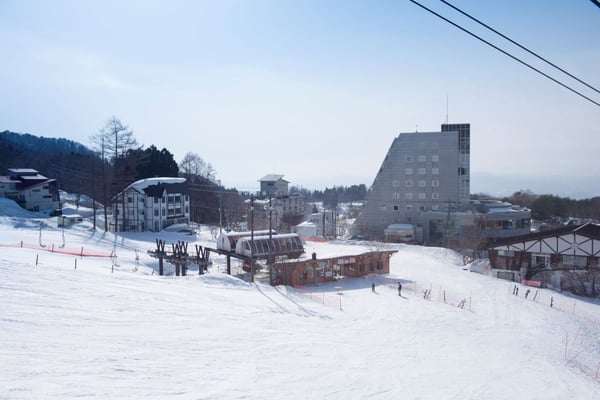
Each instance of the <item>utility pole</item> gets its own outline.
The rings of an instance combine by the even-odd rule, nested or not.
[[[222,234],[222,195],[219,195],[219,233]]]
[[[270,194],[269,196],[269,238],[271,241],[272,237],[272,198]]]
[[[250,253],[250,260],[251,278],[251,282],[254,282],[254,262],[253,258],[254,238],[254,196],[255,195],[251,194],[251,205],[250,209],[251,213],[251,232]]]

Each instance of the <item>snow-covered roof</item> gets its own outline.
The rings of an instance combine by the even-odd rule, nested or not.
[[[413,231],[414,230],[414,226],[411,224],[392,224],[388,226],[386,230],[395,231],[400,231],[409,230]]]
[[[299,227],[315,227],[318,225],[310,221],[305,221],[297,225]]]
[[[28,181],[43,180],[47,180],[48,178],[40,174],[35,174],[37,175],[27,175],[19,176],[19,179],[23,181]]]
[[[6,176],[0,176],[0,183],[17,183],[21,181],[16,180],[12,180],[10,177]]]
[[[183,183],[187,180],[185,178],[171,177],[156,177],[154,178],[150,178],[139,180],[129,185],[126,190],[132,189],[136,190],[141,193],[150,186],[161,184],[170,184]]]
[[[261,182],[275,182],[281,180],[282,180],[289,183],[289,182],[283,179],[282,179],[284,175],[273,174],[269,174],[260,179]]]
[[[26,175],[38,174],[38,171],[34,169],[30,168],[9,168],[8,171],[13,174],[22,175],[28,174]]]

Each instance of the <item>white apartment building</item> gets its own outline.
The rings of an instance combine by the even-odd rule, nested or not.
[[[190,219],[189,189],[185,178],[160,177],[140,180],[133,183],[126,188],[113,199],[113,220],[111,224],[111,231],[159,231],[175,224],[189,224]]]

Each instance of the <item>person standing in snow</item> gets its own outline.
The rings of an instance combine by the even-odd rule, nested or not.
[[[376,284],[372,283],[372,290],[373,294],[375,291],[375,285]]]
[[[398,296],[401,296],[401,292],[402,286],[400,282],[398,282]]]
[[[525,293],[525,298],[527,299],[528,296],[530,292],[530,289],[527,289]]]

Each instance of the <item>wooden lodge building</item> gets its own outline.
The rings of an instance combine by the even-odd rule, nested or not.
[[[390,259],[393,253],[398,252],[395,250],[386,250],[382,251],[372,251],[356,255],[347,255],[321,259],[317,259],[315,252],[310,259],[302,260],[296,260],[276,263],[271,266],[271,285],[287,285],[295,287],[333,281],[342,277],[360,277],[372,274],[388,274],[390,270]]]
[[[563,227],[511,238],[496,239],[488,244],[489,257],[493,276],[504,279],[552,288],[558,290],[566,290],[577,294],[594,297],[600,295],[600,268],[599,264],[600,250],[600,225],[589,223],[583,225]]]

